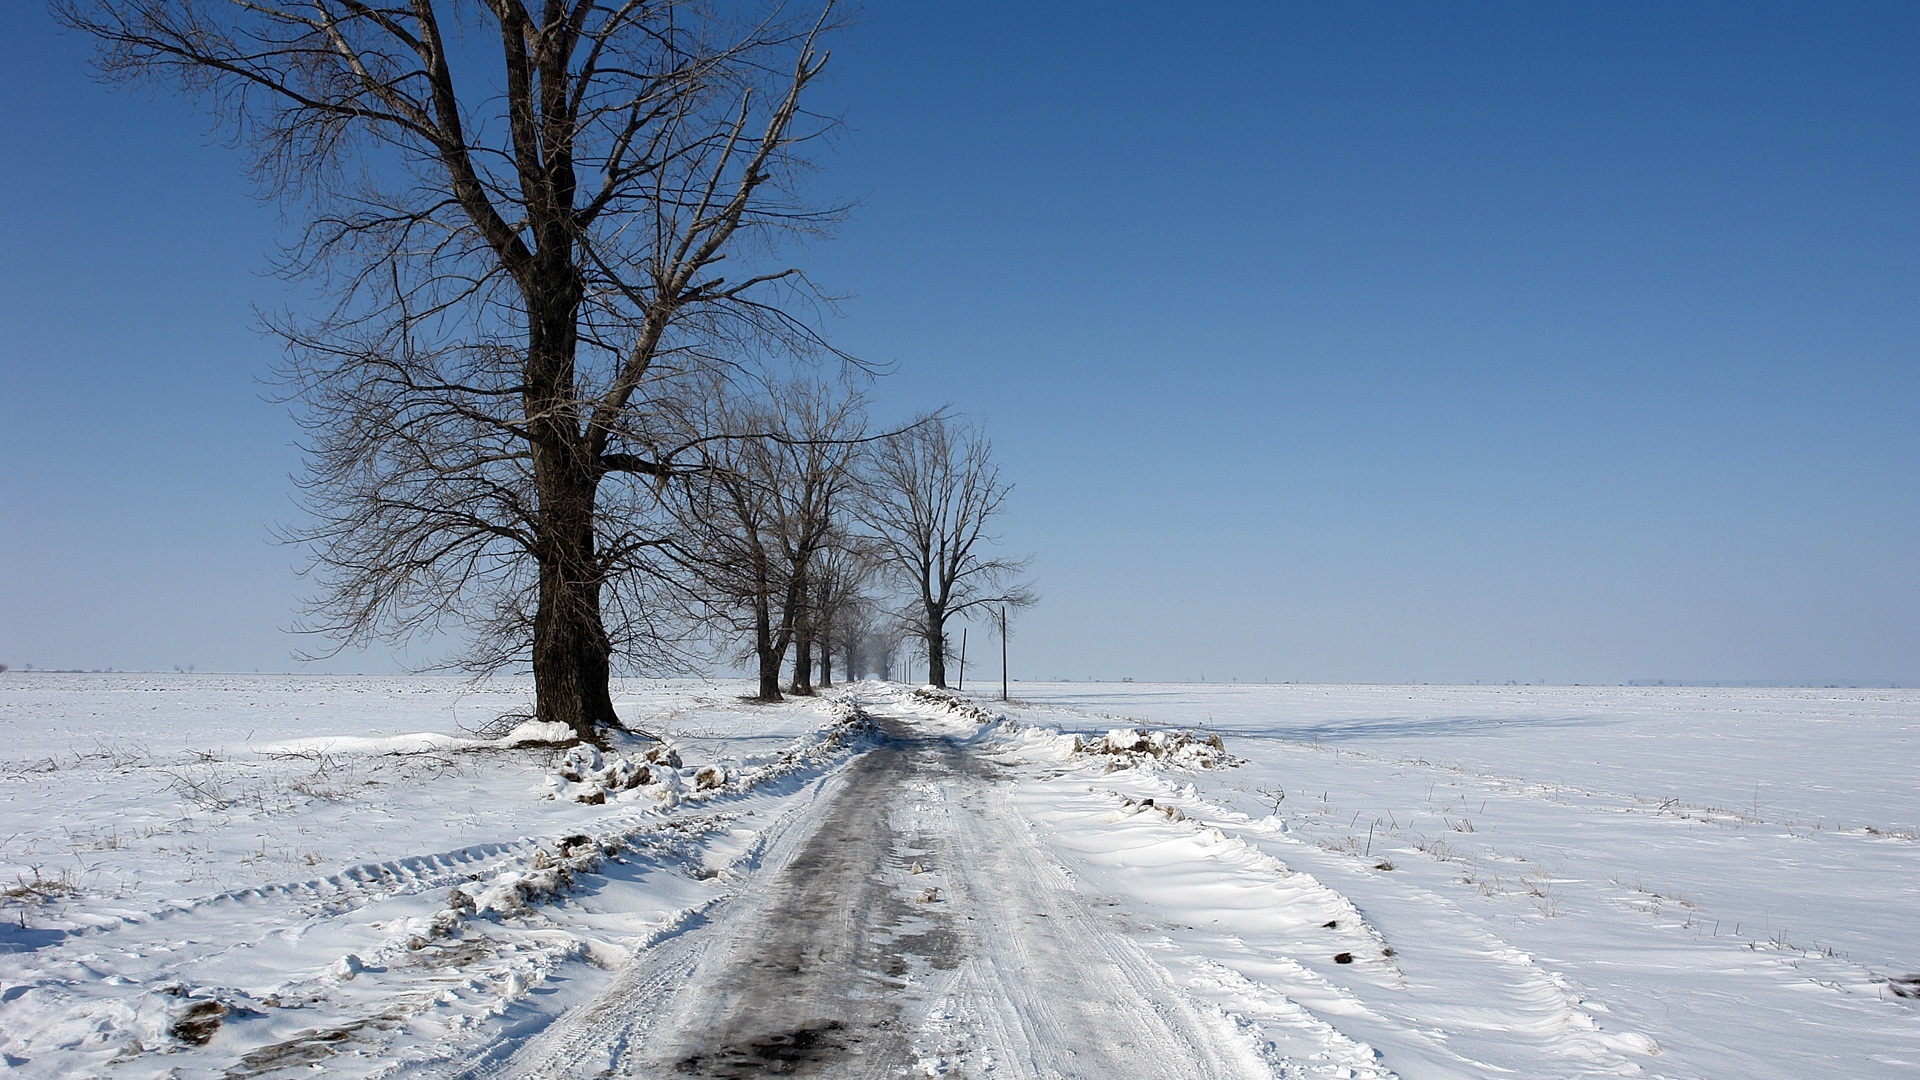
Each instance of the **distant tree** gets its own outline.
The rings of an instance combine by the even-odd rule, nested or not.
[[[1028,585],[1017,581],[1028,561],[995,557],[988,550],[997,539],[987,530],[1003,508],[1012,486],[1001,482],[987,438],[972,424],[935,416],[876,443],[868,461],[859,517],[872,539],[881,566],[906,598],[902,616],[923,642],[928,656],[928,683],[945,688],[948,622],[985,605],[1027,606],[1037,598]]]
[[[859,678],[858,664],[861,641],[871,621],[871,601],[865,591],[877,567],[872,552],[863,538],[837,530],[815,557],[815,568],[810,577],[810,623],[817,646],[820,687],[833,686],[835,646],[845,653],[843,672],[846,678]]]
[[[905,637],[897,620],[889,616],[874,617],[875,612],[867,611],[868,619],[857,632],[848,636],[848,669],[877,675],[883,680],[895,679],[895,664]]]
[[[289,350],[286,376],[309,439],[304,487],[315,524],[293,535],[310,547],[317,592],[306,627],[348,644],[462,627],[475,644],[464,662],[481,669],[531,661],[539,719],[564,723],[585,738],[617,722],[608,687],[615,660],[644,667],[667,646],[651,592],[664,526],[653,494],[677,466],[655,422],[655,399],[680,374],[761,351],[819,348],[804,316],[811,289],[796,268],[742,263],[834,218],[800,203],[794,183],[806,143],[824,127],[800,102],[826,61],[814,48],[822,20],[774,0],[730,6],[628,0],[485,1],[52,0],[58,19],[97,38],[101,71],[122,82],[172,82],[202,99],[249,152],[260,186],[300,208],[308,227],[282,269],[318,278],[336,302],[323,317],[278,323]]]
[[[841,584],[830,580],[829,554],[844,544],[843,500],[854,479],[854,465],[865,442],[864,397],[818,382],[788,384],[781,396],[784,433],[778,444],[785,480],[779,505],[780,542],[786,571],[795,583],[787,595],[794,634],[794,664],[790,691],[803,695],[813,694],[812,678],[814,645],[831,633],[826,623],[833,592]]]

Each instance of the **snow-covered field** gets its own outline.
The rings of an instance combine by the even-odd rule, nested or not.
[[[765,708],[740,703],[744,684],[632,683],[615,694],[624,718],[667,738],[678,764],[635,738],[608,757],[478,739],[475,727],[528,706],[528,685],[418,678],[0,674],[0,1054],[20,1075],[180,1076],[509,1072],[514,1048],[586,1011],[666,943],[726,932],[728,902],[768,878],[841,795],[850,762],[871,744],[858,710],[898,718],[991,764],[977,776],[917,781],[901,813],[923,818],[991,787],[1037,846],[1050,904],[1070,905],[1089,953],[1135,958],[1135,980],[1168,989],[1216,1046],[1204,1058],[1283,1076],[1916,1076],[1920,1066],[1920,694],[1913,691],[1018,684],[1016,705],[976,715],[872,683],[844,697]],[[939,1011],[909,1038],[926,1073],[1026,1075],[961,1008]],[[1237,765],[1208,767],[1204,740],[1171,753],[1133,729],[1215,732]],[[996,886],[941,878],[892,872],[960,912]]]
[[[630,725],[669,735],[684,767],[652,770],[651,783],[606,786],[563,779],[564,750],[497,748],[471,736],[473,727],[530,707],[530,683],[511,681],[476,689],[455,678],[7,674],[0,676],[0,876],[8,890],[0,940],[0,1050],[22,1075],[216,1075],[302,1069],[323,1060],[331,1073],[377,1073],[397,1063],[458,1059],[476,1030],[494,1031],[515,1003],[613,968],[727,895],[723,880],[753,865],[765,824],[806,801],[826,769],[847,756],[838,718],[824,702],[750,708],[736,699],[743,686],[684,682],[627,686],[615,701]],[[716,764],[727,771],[704,788],[697,771]]]
[[[1920,693],[1907,690],[1637,688],[1212,686],[1023,683],[1018,696],[1044,706],[1013,714],[1088,732],[1122,722],[1207,727],[1248,763],[1236,769],[1114,778],[1102,787],[1175,805],[1209,827],[1153,856],[1163,873],[1133,873],[1147,858],[1138,847],[1087,838],[1088,879],[1131,898],[1195,966],[1195,984],[1258,1015],[1248,986],[1277,986],[1298,1004],[1326,976],[1331,995],[1315,1012],[1346,1034],[1369,1041],[1402,1076],[1448,1075],[1451,1053],[1523,1076],[1575,1075],[1579,1058],[1652,1075],[1716,1077],[1920,1076]],[[1327,964],[1328,951],[1263,931],[1240,914],[1255,854],[1271,856],[1347,900],[1395,953],[1367,975]],[[1216,829],[1228,841],[1207,858],[1196,850]],[[1062,791],[1045,812],[1072,818]]]

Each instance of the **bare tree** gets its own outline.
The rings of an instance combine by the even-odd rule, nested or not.
[[[858,514],[872,537],[882,565],[908,598],[903,618],[912,625],[928,651],[928,683],[944,688],[948,621],[986,604],[1025,606],[1037,599],[1029,586],[1016,580],[1028,562],[995,557],[987,550],[997,539],[987,531],[1012,489],[1001,481],[986,438],[974,425],[936,416],[878,442],[868,462],[867,488]]]
[[[826,62],[815,46],[825,17],[796,19],[773,0],[762,17],[723,18],[707,6],[658,0],[300,0],[53,0],[58,18],[98,38],[100,70],[119,81],[174,83],[203,100],[251,158],[260,187],[301,207],[309,224],[279,269],[319,280],[336,302],[323,317],[276,322],[290,349],[286,375],[309,439],[305,487],[315,524],[293,534],[310,547],[317,592],[305,626],[347,645],[453,626],[475,641],[467,663],[482,668],[531,660],[539,719],[565,723],[585,738],[617,722],[608,687],[615,660],[645,667],[664,643],[651,597],[663,521],[653,492],[674,472],[676,445],[655,424],[657,397],[678,375],[769,349],[821,348],[804,315],[811,291],[801,273],[776,263],[724,273],[725,259],[776,253],[783,238],[820,231],[835,215],[806,208],[795,190],[805,144],[826,125],[802,111],[801,98]]]
[[[672,490],[679,500],[679,516],[686,527],[674,549],[680,566],[688,572],[693,604],[706,623],[748,640],[747,654],[757,666],[759,701],[780,701],[779,672],[792,629],[778,625],[782,610],[780,602],[790,583],[782,572],[772,474],[777,463],[769,440],[745,437],[701,443],[698,452],[701,468],[680,475]],[[722,394],[701,395],[687,426],[693,430],[767,428],[774,422],[763,402],[744,404]]]
[[[730,628],[749,635],[758,675],[760,701],[780,701],[779,673],[787,651],[811,631],[815,560],[833,532],[839,500],[850,481],[850,465],[864,438],[863,398],[822,382],[798,379],[765,387],[755,399],[740,400],[718,391],[701,396],[705,408],[687,424],[690,431],[725,431],[751,434],[699,440],[700,469],[684,474],[677,485],[690,542],[678,548],[681,562],[703,586],[707,611]],[[811,693],[810,680],[796,677],[794,692]]]

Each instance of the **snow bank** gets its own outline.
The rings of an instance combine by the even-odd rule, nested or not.
[[[1114,728],[1102,737],[1084,740],[1079,736],[1072,736],[1073,752],[1114,757],[1129,766],[1154,759],[1189,768],[1218,768],[1239,764],[1240,760],[1228,755],[1219,734],[1185,729],[1158,729]]]
[[[411,754],[507,749],[538,745],[562,745],[578,741],[572,729],[563,723],[528,720],[516,726],[503,737],[492,739],[482,739],[444,733],[426,732],[370,736],[338,735],[283,740],[254,745],[252,749],[261,754],[294,756],[356,754],[360,755]]]
[[[1029,751],[1050,748],[1062,755],[1092,755],[1106,758],[1108,768],[1127,768],[1150,762],[1161,762],[1187,768],[1220,768],[1240,763],[1227,752],[1217,732],[1181,728],[1161,729],[1114,727],[1100,737],[1064,733],[1056,726],[1016,723],[1003,713],[995,713],[959,693],[927,685],[906,691],[905,702],[951,717],[981,725],[981,736]]]
[[[1099,736],[1063,732],[1057,726],[1000,719],[982,734],[1011,749],[1059,760],[1090,759],[1108,770],[1149,767],[1160,763],[1186,769],[1230,768],[1243,762],[1227,752],[1218,733],[1184,728],[1114,728]]]

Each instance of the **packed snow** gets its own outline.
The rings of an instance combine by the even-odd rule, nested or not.
[[[1075,1037],[1039,1014],[1107,1016],[1111,1035],[1156,1025],[1215,1075],[1402,1077],[1631,1075],[1685,1077],[1913,1076],[1920,1067],[1920,692],[1888,690],[1017,684],[1014,704],[871,683],[773,707],[744,703],[745,684],[680,681],[626,683],[615,700],[633,731],[598,749],[501,718],[529,712],[529,684],[418,678],[13,673],[0,674],[0,1055],[20,1076],[425,1075],[512,1075],[566,1031],[608,1033],[610,1002],[640,973],[671,991],[670,954],[780,917],[765,886],[847,798],[884,716],[981,767],[911,780],[891,814],[933,840],[874,871],[933,918],[983,919],[954,970],[916,967],[910,1064],[932,1075],[1041,1075],[1039,1039]],[[1119,972],[1109,1003],[1031,959],[1071,951]]]

